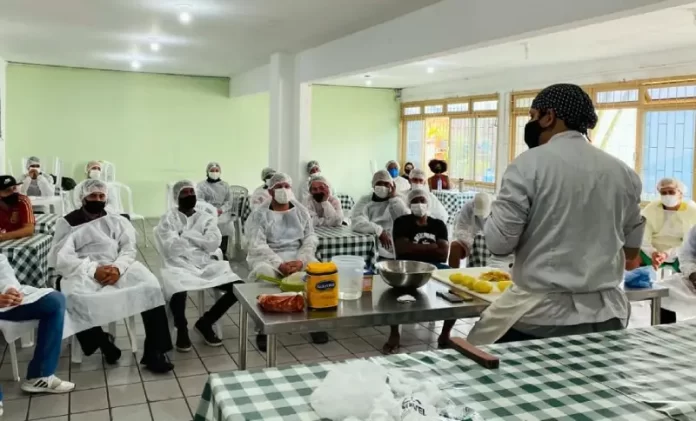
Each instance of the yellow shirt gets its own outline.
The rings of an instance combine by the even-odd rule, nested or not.
[[[646,220],[642,250],[649,255],[656,251],[667,253],[669,258],[676,257],[676,253],[689,229],[696,224],[696,204],[692,201],[684,201],[677,211],[666,211],[659,200],[650,203],[641,211]]]

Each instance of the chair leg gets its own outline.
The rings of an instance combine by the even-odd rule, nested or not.
[[[22,348],[28,348],[34,346],[34,331],[33,329],[20,337],[20,343]]]
[[[108,324],[108,328],[109,334],[113,336],[115,339],[117,336],[117,326],[115,322],[112,322]]]
[[[11,341],[13,342],[8,343],[9,351],[10,349],[11,360],[13,379],[14,381],[19,382],[20,380],[18,362],[15,341]]]
[[[146,231],[146,226],[145,219],[141,219],[142,228],[143,236],[144,234],[145,247],[147,248],[149,247],[147,234]]]
[[[198,293],[198,306],[199,318],[203,316],[205,312],[205,290],[199,290]]]
[[[82,361],[83,354],[79,344],[76,336],[72,336],[70,348],[71,348],[71,361],[74,363],[80,364]]]
[[[213,328],[220,339],[223,339],[222,325],[223,324],[219,321],[214,324]],[[220,290],[214,289],[213,288],[213,293],[216,301],[220,299],[220,298],[223,294]]]
[[[131,345],[131,349],[134,354],[138,351],[138,347],[136,331],[136,323],[135,316],[131,316],[124,320]]]

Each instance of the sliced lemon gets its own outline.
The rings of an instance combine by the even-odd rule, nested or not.
[[[478,293],[487,294],[491,292],[493,288],[493,286],[491,282],[483,280],[479,280],[474,283],[472,289]]]
[[[502,293],[513,285],[513,282],[511,281],[499,281],[497,284],[498,288]]]

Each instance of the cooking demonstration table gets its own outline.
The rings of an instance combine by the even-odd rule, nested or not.
[[[55,226],[60,216],[55,214],[36,214],[35,217],[35,233],[45,234],[49,235],[53,235],[55,231]]]
[[[485,350],[501,358],[500,369],[488,370],[452,350],[431,351],[370,358],[372,362],[385,366],[415,371],[426,380],[434,381],[448,398],[456,404],[476,410],[485,421],[542,420],[684,420],[696,418],[696,372],[693,368],[693,351],[696,346],[696,325],[684,323],[676,325],[617,331],[487,346]],[[309,365],[298,365],[286,368],[211,374],[202,395],[194,421],[265,420],[320,420],[309,404],[309,397],[331,368],[333,362]]]
[[[319,227],[315,228],[315,233],[318,238],[318,243],[316,251],[316,255],[317,259],[323,262],[329,262],[334,256],[343,255],[351,255],[363,257],[367,268],[372,269],[377,258],[377,249],[375,245],[375,239],[374,235],[356,233],[347,226],[341,226],[339,227]]]
[[[13,268],[17,279],[22,284],[37,287],[44,287],[46,284],[46,278],[48,271],[48,262],[47,260],[53,238],[49,235],[43,234],[34,234],[33,236],[15,240],[4,241],[0,242],[0,254],[4,254]]]
[[[345,328],[354,328],[415,323],[472,317],[477,317],[488,304],[479,300],[457,304],[452,304],[436,296],[437,291],[448,291],[446,286],[436,282],[430,282],[418,290],[408,293],[417,299],[411,303],[398,303],[395,299],[404,294],[388,286],[379,276],[375,276],[373,282],[373,292],[364,292],[360,300],[340,300],[338,309],[331,311],[308,311],[300,313],[283,314],[262,312],[257,304],[257,296],[264,293],[278,293],[278,288],[267,283],[235,284],[234,293],[240,304],[239,368],[246,369],[248,319],[251,318],[261,333],[267,334],[267,367],[274,367],[276,363],[276,335],[282,333],[305,333]]]
[[[659,325],[661,321],[660,318],[661,298],[668,297],[669,295],[669,288],[660,286],[654,286],[654,287],[642,289],[632,289],[624,287],[623,288],[630,302],[650,301],[651,313],[651,326]]]

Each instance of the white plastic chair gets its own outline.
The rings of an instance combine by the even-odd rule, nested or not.
[[[38,325],[37,321],[18,322],[0,321],[0,331],[6,339],[5,328],[10,328],[11,325],[15,337],[18,332],[14,330],[21,326],[21,330],[25,334],[21,336],[33,335],[34,330]],[[13,380],[20,381],[20,377],[16,347],[16,339],[11,341],[7,341],[10,354]]]
[[[134,354],[138,351],[135,320],[135,316],[131,316],[123,320],[125,325],[131,345],[131,349]],[[74,334],[71,339],[71,361],[74,363],[81,363],[83,355],[82,351],[76,336]],[[116,337],[116,322],[111,322],[108,326],[109,333],[115,337]]]
[[[113,197],[114,201],[118,210],[128,214],[131,221],[140,221],[142,228],[143,234],[145,237],[145,247],[149,247],[149,244],[146,232],[145,216],[135,213],[133,199],[132,191],[129,186],[118,182],[111,182],[107,184],[112,187],[110,194],[113,194],[117,197]],[[126,191],[127,203],[127,209],[123,206],[122,195],[122,191]]]
[[[116,182],[116,169],[115,164],[108,161],[100,161],[102,167],[101,176],[102,181],[109,183]]]
[[[8,159],[6,162],[6,174],[15,176],[13,169],[13,167],[10,160]]]

